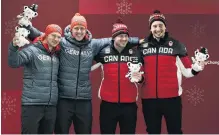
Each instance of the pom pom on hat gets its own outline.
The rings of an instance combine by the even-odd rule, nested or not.
[[[83,17],[80,13],[76,13],[72,19],[71,20],[71,30],[74,26],[79,25],[81,25],[85,27],[87,30],[87,22],[84,16]]]
[[[113,25],[112,34],[112,38],[114,38],[119,35],[122,34],[127,34],[129,37],[129,32],[127,27],[123,22],[121,17],[117,19],[115,24]]]
[[[149,27],[151,28],[152,23],[155,21],[159,21],[163,22],[166,27],[165,16],[158,10],[154,10],[153,14],[151,16],[150,14],[149,23]]]

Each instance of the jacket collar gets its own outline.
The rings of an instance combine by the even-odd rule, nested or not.
[[[55,48],[54,47],[52,51],[49,50],[49,48],[48,44],[44,44],[40,41],[39,41],[35,43],[34,43],[37,47],[43,50],[44,50],[50,54],[53,54],[59,51],[60,49],[60,45],[58,44]]]
[[[133,47],[130,46],[130,45],[129,41],[126,46],[121,52],[122,53],[127,50]],[[115,48],[114,44],[114,40],[111,40],[111,48],[117,52],[119,53],[119,51]]]
[[[147,36],[145,40],[148,40],[148,42],[158,43],[158,41],[154,38],[152,33],[150,33],[150,35],[148,37]],[[159,42],[161,43],[165,43],[167,40],[169,36],[169,33],[167,32],[165,32],[165,36],[162,38],[161,38]]]

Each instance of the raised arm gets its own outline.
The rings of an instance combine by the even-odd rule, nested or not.
[[[26,64],[30,62],[32,58],[32,51],[31,51],[29,46],[25,48],[24,48],[21,50],[20,51],[18,45],[17,47],[15,42],[16,41],[12,42],[9,44],[8,53],[8,65],[13,68],[17,68]],[[14,38],[13,40],[15,40]]]
[[[34,41],[34,39],[35,39],[43,34],[44,34],[44,33],[40,31],[36,28],[32,26],[27,26],[29,27],[24,27],[31,32],[30,33],[28,36],[28,39],[32,41]]]

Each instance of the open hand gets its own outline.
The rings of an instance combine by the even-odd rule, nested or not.
[[[16,36],[14,37],[12,42],[14,46],[18,46],[19,43],[20,45],[20,41],[18,36]]]

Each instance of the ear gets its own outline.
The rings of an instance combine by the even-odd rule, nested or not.
[[[36,11],[34,14],[34,17],[38,16],[38,13]]]
[[[15,30],[18,31],[19,27],[17,26],[16,25]]]
[[[206,59],[208,59],[210,57],[209,54],[206,54]]]
[[[24,10],[28,8],[28,6],[24,6]]]
[[[138,63],[138,64],[141,68],[142,64],[142,63]]]
[[[129,62],[128,61],[127,66],[130,67],[131,62]]]
[[[197,50],[196,50],[195,53],[196,56],[199,51]]]

